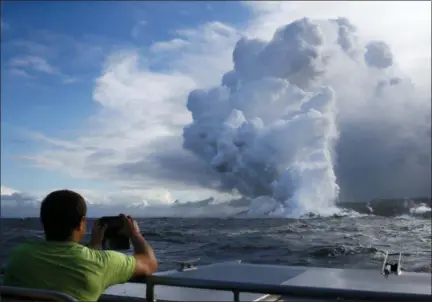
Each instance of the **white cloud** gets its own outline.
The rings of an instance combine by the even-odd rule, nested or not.
[[[11,42],[8,43],[18,48],[20,50],[24,50],[28,53],[32,55],[45,56],[51,53],[52,50],[48,46],[43,44],[44,43],[39,43],[34,41],[26,40],[15,40]],[[7,46],[7,41],[6,44]]]
[[[49,64],[45,59],[37,56],[28,55],[28,56],[17,57],[13,59],[9,62],[9,65],[16,68],[27,68],[35,70],[41,72],[51,74],[55,74],[57,73],[56,69]]]
[[[37,79],[35,72],[51,75],[59,76],[64,84],[74,84],[77,80],[76,78],[66,75],[61,72],[44,58],[39,56],[33,55],[26,55],[22,56],[15,57],[8,62],[8,72],[10,75],[17,76],[28,79]]]
[[[224,216],[234,214],[245,210],[248,206],[243,203],[238,204],[238,202],[219,203],[212,198],[205,199],[193,204],[176,202],[168,192],[152,191],[146,192],[146,198],[141,197],[143,192],[135,190],[113,191],[100,192],[81,188],[69,188],[69,189],[80,193],[86,201],[88,211],[87,216],[92,217],[96,217],[116,215],[123,213],[136,217],[166,217],[171,216],[190,217],[194,217],[198,215],[215,216]],[[1,192],[0,201],[1,217],[23,218],[28,217],[39,217],[40,204],[43,199],[49,192],[40,192],[30,195],[5,186],[1,184]],[[195,205],[201,205],[197,208]]]
[[[27,194],[22,193],[16,190],[3,185],[1,185],[0,208],[2,217],[21,217],[34,216],[38,215],[39,207],[38,209],[39,203],[36,198]]]
[[[16,76],[25,78],[30,79],[30,78],[34,78],[33,76],[29,74],[24,70],[16,68],[9,68],[8,71],[9,74],[13,76]]]
[[[389,45],[402,70],[406,71],[418,82],[430,86],[431,46],[431,1],[399,1],[390,3],[386,1],[282,1],[276,2],[255,1],[244,3],[253,9],[256,17],[251,23],[249,32],[251,36],[266,39],[270,38],[278,27],[305,16],[314,19],[334,18],[343,17],[349,19],[352,24],[356,26],[363,39],[370,40],[383,40]]]
[[[164,41],[155,43],[151,49],[156,47],[160,49],[161,42],[165,47],[169,44],[171,48],[176,44],[182,44],[178,52],[170,51],[168,56],[163,52],[154,54],[153,59],[158,62],[162,60],[170,72],[179,72],[193,78],[198,87],[208,87],[218,82],[221,75],[228,70],[232,68],[232,51],[235,44],[241,36],[242,31],[225,24],[216,21],[203,24],[196,28],[181,28],[176,31],[177,38],[168,42]],[[183,41],[185,42],[173,42],[174,40]]]
[[[18,39],[12,38],[2,42],[2,50],[7,61],[8,59],[8,74],[15,76],[20,76],[28,78],[25,74],[31,75],[33,85],[35,85],[37,79],[44,75],[53,75],[64,84],[69,85],[87,78],[101,67],[107,53],[111,52],[122,47],[122,41],[94,35],[84,35],[78,38],[58,33],[52,31],[32,29],[27,36]]]
[[[150,51],[155,52],[171,51],[175,51],[180,49],[185,46],[189,43],[185,40],[177,38],[176,38],[166,42],[159,42],[155,43],[151,46]]]
[[[9,29],[9,25],[5,22],[2,20],[0,20],[1,29],[0,27],[1,32],[5,31]]]
[[[63,81],[63,83],[68,84],[72,84],[77,82],[78,80],[77,78],[71,77],[66,77]]]
[[[134,39],[138,39],[140,37],[142,30],[147,24],[148,23],[144,20],[140,20],[142,21],[137,22],[134,26],[131,31],[131,35]]]
[[[2,185],[1,186],[1,195],[11,195],[15,193],[17,193],[19,192],[15,190],[6,186]]]
[[[219,23],[211,23],[194,30],[190,29],[178,31],[180,36],[188,44],[180,56],[171,59],[169,72],[150,72],[134,48],[113,54],[107,61],[101,75],[96,81],[93,98],[102,108],[98,115],[90,119],[88,127],[89,131],[74,141],[68,141],[32,134],[32,138],[49,145],[42,153],[21,157],[32,161],[42,168],[48,169],[61,170],[73,176],[112,181],[131,192],[139,190],[139,194],[163,201],[172,189],[177,190],[176,197],[197,199],[210,194],[211,190],[204,190],[196,196],[190,195],[190,190],[200,188],[200,173],[206,175],[210,173],[200,162],[182,150],[181,141],[182,127],[191,120],[185,106],[187,94],[198,85],[210,85],[233,64],[230,59],[232,48],[237,39],[237,34],[234,29]],[[162,166],[164,162],[172,162],[175,167]],[[183,163],[182,171],[175,171],[179,166],[178,160]],[[198,68],[204,64],[206,68]]]
[[[138,196],[138,200],[150,195],[153,200],[167,201],[176,198],[200,199],[212,194],[212,189],[218,186],[217,178],[205,165],[182,149],[182,127],[191,120],[185,106],[188,92],[197,87],[208,87],[219,83],[222,74],[232,68],[232,51],[240,35],[245,34],[252,37],[270,38],[277,27],[301,17],[322,18],[343,16],[349,18],[367,38],[376,38],[389,42],[402,68],[407,68],[414,76],[425,73],[423,66],[430,66],[430,7],[424,7],[420,4],[371,2],[335,2],[330,4],[323,2],[258,2],[246,3],[256,13],[246,29],[237,29],[219,22],[211,22],[194,29],[179,29],[174,40],[157,42],[151,48],[155,53],[145,61],[136,49],[125,49],[111,55],[95,83],[93,98],[101,107],[100,112],[89,121],[88,130],[75,140],[57,140],[39,137],[41,141],[49,144],[42,153],[25,156],[42,168],[61,170],[76,177],[97,179],[114,183],[124,196]],[[165,71],[155,72],[149,67],[153,61],[160,61],[160,57],[164,59]],[[170,55],[167,57],[157,51],[168,50]],[[179,46],[180,52],[173,51]],[[126,197],[120,200],[128,202]]]

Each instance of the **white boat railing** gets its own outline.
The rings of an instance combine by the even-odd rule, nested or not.
[[[210,280],[188,279],[180,276],[158,275],[154,275],[145,278],[130,280],[131,283],[146,283],[146,300],[150,302],[155,300],[155,292],[154,287],[158,285],[212,290],[231,291],[233,294],[233,301],[236,302],[240,301],[240,293],[247,293],[264,294],[291,297],[317,298],[323,300],[344,300],[362,301],[411,302],[431,301],[431,295],[423,294],[400,293],[382,292],[376,292],[347,289],[336,289],[296,286],[280,284],[261,284],[242,282],[226,282],[222,280]]]
[[[259,294],[281,296],[296,298],[313,298],[321,300],[345,300],[360,301],[415,302],[431,301],[431,294],[423,292],[401,292],[379,291],[357,289],[320,287],[293,285],[283,282],[279,284],[273,283],[269,283],[265,284],[254,282],[226,280],[222,278],[217,279],[209,277],[197,278],[189,278],[187,272],[200,271],[199,267],[195,268],[190,261],[181,264],[182,268],[176,271],[156,274],[141,278],[135,278],[129,281],[131,283],[140,283],[146,285],[146,293],[145,297],[148,302],[155,302],[155,286],[165,286],[200,289],[225,291],[232,292],[234,302],[240,301],[240,293]]]

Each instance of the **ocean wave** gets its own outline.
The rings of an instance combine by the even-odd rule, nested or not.
[[[403,253],[403,266],[408,271],[431,272],[430,231],[430,220],[413,219],[409,220],[371,215],[360,217],[337,217],[306,219],[242,219],[175,218],[137,219],[144,236],[155,250],[162,270],[174,269],[178,266],[172,261],[196,258],[201,258],[200,265],[222,261],[241,259],[246,262],[272,264],[374,269],[378,271],[386,251],[393,253]],[[0,262],[5,261],[13,248],[20,243],[42,239],[42,228],[38,219],[34,219],[22,221],[18,219],[2,219]],[[85,240],[90,239],[88,234]]]
[[[343,203],[339,204],[340,207],[352,210],[358,213],[365,214],[388,217],[403,217],[401,216],[412,218],[424,218],[426,219],[431,217],[431,198],[418,198],[416,199],[386,199],[374,200],[370,202]]]
[[[283,217],[282,218],[297,218],[310,219],[328,217],[340,218],[347,217],[360,217],[369,215],[387,217],[398,217],[405,216],[411,218],[427,219],[431,217],[431,198],[417,198],[415,199],[380,199],[367,202],[339,202],[326,213],[321,211],[319,213],[311,212],[305,214],[301,216]],[[203,202],[199,202],[177,203],[169,207],[169,211],[159,211],[159,213],[168,217],[211,217],[220,218],[224,217],[233,218],[244,218],[248,219],[259,218],[281,218],[274,214],[277,207],[276,201],[271,207],[256,209],[254,206],[254,199],[250,199],[242,198],[238,200],[222,201],[216,202],[211,197]],[[259,204],[269,205],[269,202]]]
[[[320,246],[315,248],[311,248],[305,252],[312,256],[317,257],[336,257],[348,255],[367,254],[373,254],[379,252],[380,250],[374,247],[365,247],[360,245],[356,246],[340,245],[334,246]]]

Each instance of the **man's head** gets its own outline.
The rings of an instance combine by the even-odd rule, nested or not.
[[[40,218],[43,225],[46,241],[73,241],[77,242],[81,240],[85,234],[86,228],[86,216],[87,208],[84,198],[78,193],[68,190],[58,190],[60,191],[55,191],[46,196],[41,205],[40,214]]]

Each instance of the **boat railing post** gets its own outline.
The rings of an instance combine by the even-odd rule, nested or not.
[[[154,284],[151,280],[147,280],[146,285],[146,301],[149,302],[154,302]]]
[[[240,292],[237,290],[233,290],[233,301],[235,302],[239,302],[240,300]]]

